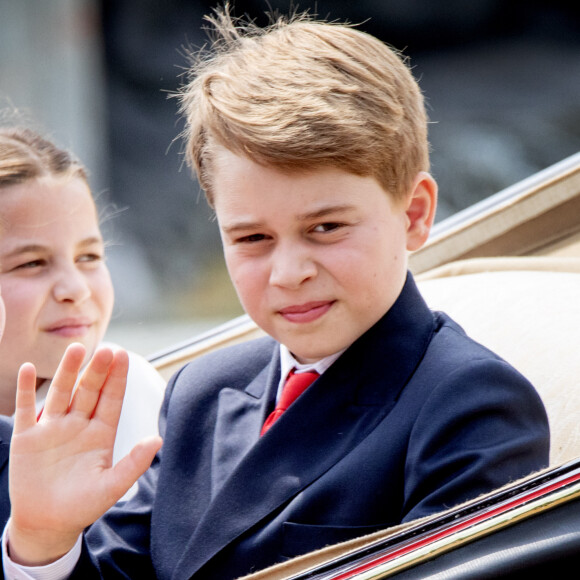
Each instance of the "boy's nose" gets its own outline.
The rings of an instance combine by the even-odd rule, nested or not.
[[[75,267],[73,268],[66,268],[58,272],[53,287],[53,294],[55,299],[59,302],[81,302],[87,299],[91,294],[90,287],[84,274]]]
[[[317,272],[316,265],[311,255],[298,245],[289,244],[284,247],[280,247],[273,253],[270,274],[270,284],[274,286],[278,286],[291,289],[299,287],[303,282],[315,276]]]

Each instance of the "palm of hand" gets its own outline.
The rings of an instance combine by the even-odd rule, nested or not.
[[[19,482],[10,490],[12,506],[18,506],[18,524],[26,528],[39,527],[57,530],[63,525],[59,522],[66,513],[66,527],[74,526],[79,532],[99,517],[107,509],[117,501],[114,473],[110,471],[115,430],[100,420],[89,420],[79,415],[67,415],[54,419],[41,420],[38,425],[21,433],[15,433],[11,448],[10,480]]]
[[[122,405],[128,367],[128,355],[123,351],[113,352],[109,349],[99,349],[79,379],[79,372],[85,356],[84,346],[75,343],[67,349],[51,385],[41,419],[36,420],[35,397],[36,374],[33,365],[23,365],[19,375],[13,438],[11,445],[9,474],[12,511],[9,530],[11,556],[16,553],[20,562],[27,564],[52,561],[70,549],[83,529],[95,521],[121,497],[147,468],[162,443],[158,437],[151,438],[138,444],[129,455],[112,467],[113,446]]]

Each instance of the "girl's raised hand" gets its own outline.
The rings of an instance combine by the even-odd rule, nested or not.
[[[73,344],[68,347],[50,387],[42,414],[37,421],[35,404],[36,372],[31,363],[23,365],[19,374],[13,437],[11,445],[9,475],[12,512],[8,531],[10,558],[16,562],[27,565],[41,565],[54,561],[71,549],[82,530],[97,519],[119,499],[148,467],[161,444],[160,437],[152,437],[141,442],[122,460],[112,466],[113,447],[126,384],[128,357],[126,352],[101,348],[95,354],[75,387],[85,355],[83,344]]]

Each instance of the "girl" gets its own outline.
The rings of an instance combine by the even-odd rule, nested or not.
[[[68,153],[28,128],[0,128],[0,282],[6,310],[5,332],[0,345],[0,415],[13,415],[18,368],[25,362],[33,362],[38,372],[37,391],[38,413],[42,412],[44,397],[66,347],[73,342],[84,343],[88,361],[103,338],[111,317],[114,299],[113,288],[105,260],[104,245],[98,222],[97,211],[83,166]],[[157,417],[166,383],[152,366],[138,355],[130,354],[128,383],[114,453],[114,462],[123,456],[144,436],[157,433]]]

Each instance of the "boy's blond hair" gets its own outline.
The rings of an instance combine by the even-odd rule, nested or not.
[[[211,205],[213,201],[212,174],[213,149],[216,144],[258,163],[287,171],[301,171],[326,167],[336,167],[361,176],[372,176],[395,198],[400,199],[406,196],[417,173],[429,169],[426,115],[421,91],[400,54],[377,39],[350,26],[318,21],[305,14],[279,19],[266,28],[231,18],[227,5],[208,18],[215,31],[210,53],[195,55],[189,83],[181,91],[181,108],[187,120],[185,133],[187,158],[194,168]]]

